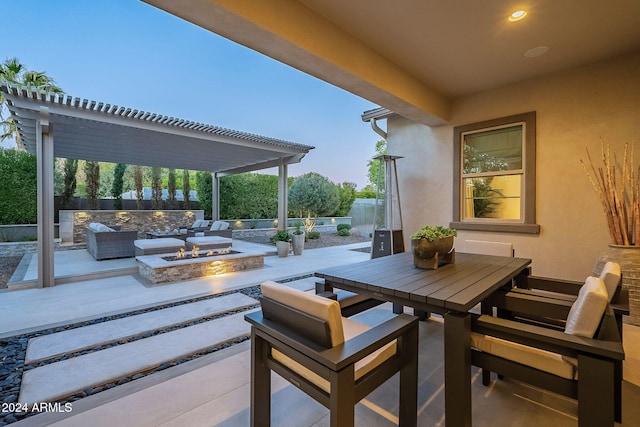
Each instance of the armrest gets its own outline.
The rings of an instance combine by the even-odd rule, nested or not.
[[[577,296],[580,289],[584,282],[572,281],[541,277],[529,276],[527,279],[527,285],[528,289],[536,289]]]
[[[515,289],[508,291],[498,291],[490,297],[489,302],[492,306],[511,311],[519,314],[565,320],[574,302],[531,293],[527,290],[521,290]]]
[[[289,347],[334,371],[338,371],[358,361],[412,329],[418,327],[418,319],[412,316],[401,314],[355,337],[340,345],[327,349],[321,347],[299,336],[292,337],[285,328],[264,318],[261,311],[245,315],[245,319],[260,332],[262,337],[275,344],[280,351],[284,347]]]
[[[485,315],[472,319],[472,331],[520,343],[526,345],[574,357],[579,353],[584,353],[617,360],[624,360],[624,350],[621,342],[586,338],[567,334],[563,332]]]

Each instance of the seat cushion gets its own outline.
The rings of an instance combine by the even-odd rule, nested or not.
[[[600,323],[608,303],[608,293],[604,281],[599,278],[589,276],[580,290],[577,298],[570,310],[566,320],[565,333],[591,338],[593,337]]]
[[[608,294],[608,301],[611,302],[616,293],[619,286],[621,282],[621,269],[619,264],[614,262],[609,261],[604,266],[599,277],[603,280]]]
[[[494,337],[472,332],[471,335],[471,346],[478,350],[537,369],[563,378],[572,380],[577,377],[577,361],[575,361],[575,365],[566,360],[559,354],[509,341]]]
[[[354,368],[354,377],[356,381],[379,366],[394,355],[397,350],[397,339],[389,343],[356,362]],[[330,382],[319,375],[303,366],[277,350],[273,348],[272,353],[273,358],[297,373],[304,378],[314,384],[327,393],[330,393]],[[345,341],[355,337],[371,329],[371,327],[347,318],[342,318]]]
[[[135,240],[134,243],[135,246],[141,249],[170,248],[168,249],[174,248],[178,249],[184,247],[184,241],[174,238],[158,238],[156,239],[145,239]]]
[[[230,247],[232,244],[232,239],[219,236],[203,236],[201,237],[189,237],[185,240],[192,244],[198,246],[217,245],[228,244]]]

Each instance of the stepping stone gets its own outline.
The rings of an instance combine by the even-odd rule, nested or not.
[[[145,333],[185,323],[202,318],[224,313],[257,304],[256,300],[238,292],[233,294],[145,313],[56,333],[34,338],[29,341],[25,359],[25,363],[32,363],[60,355],[98,346]]]
[[[167,361],[175,360],[240,337],[250,335],[250,324],[244,320],[245,311],[174,331],[54,363],[26,371],[23,376],[19,402],[23,403],[50,402],[86,389],[153,368]]]

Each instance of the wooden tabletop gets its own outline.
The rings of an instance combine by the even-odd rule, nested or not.
[[[398,302],[421,309],[436,308],[440,311],[450,311],[466,312],[489,295],[519,274],[531,263],[529,259],[461,253],[455,253],[455,263],[443,265],[434,270],[421,269],[414,267],[412,253],[407,252],[361,262],[317,271],[315,275],[324,279],[329,284],[336,287],[354,291],[361,289],[374,294],[390,296]]]

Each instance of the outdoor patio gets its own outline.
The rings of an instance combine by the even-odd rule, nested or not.
[[[110,316],[117,320],[63,332],[76,335],[44,335],[31,348],[27,357],[51,362],[27,371],[31,378],[23,381],[23,389],[35,399],[46,400],[46,393],[75,387],[73,381],[90,379],[88,384],[78,383],[82,393],[98,387],[90,382],[111,376],[114,386],[81,398],[76,394],[70,411],[49,412],[29,417],[12,425],[217,425],[226,426],[249,425],[250,354],[249,326],[243,319],[244,314],[256,307],[250,292],[233,292],[256,285],[265,280],[279,280],[297,288],[313,292],[315,278],[308,275],[319,269],[366,260],[370,254],[353,250],[369,245],[365,243],[308,250],[301,256],[282,258],[266,256],[265,268],[151,287],[146,286],[131,271],[132,259],[96,262],[83,251],[56,252],[56,271],[67,283],[52,288],[23,290],[3,293],[0,308],[5,315],[0,319],[0,336],[5,337]],[[479,369],[472,370],[474,426],[496,425],[496,419],[505,425],[577,425],[577,405],[575,401],[509,380],[493,382],[489,388],[482,386]],[[418,425],[444,425],[442,318],[436,317],[420,324]],[[326,409],[274,374],[273,387],[273,425],[310,426],[328,425],[329,417]],[[640,398],[640,328],[624,325],[626,359],[624,366],[623,425],[632,425],[640,416],[640,411],[634,403]],[[356,425],[381,426],[397,425],[397,393],[398,379],[396,375],[356,407]],[[77,349],[99,345],[85,341],[100,340],[99,335],[115,333],[126,337],[124,322],[131,319],[138,333],[202,317],[205,321],[160,334],[150,334],[139,340],[105,338],[119,343],[104,350],[81,353]],[[390,305],[386,304],[358,315],[361,322],[374,325],[393,316]],[[273,250],[273,248],[234,240],[234,248]],[[208,354],[202,350],[229,341],[235,344]],[[161,370],[155,367],[178,358],[184,362]],[[200,355],[188,361],[181,351]],[[159,306],[167,307],[150,313],[146,309]],[[58,372],[50,366],[57,364],[65,369]],[[132,375],[131,368],[145,373]],[[27,266],[23,278],[32,274]],[[208,300],[212,294],[224,294]],[[55,352],[67,355],[52,357]],[[174,304],[187,299],[184,305]]]

